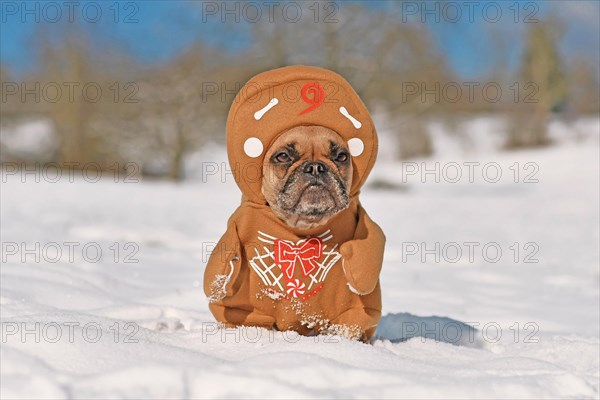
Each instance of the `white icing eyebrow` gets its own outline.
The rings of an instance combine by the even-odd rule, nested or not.
[[[264,115],[267,111],[268,111],[273,107],[278,104],[278,99],[276,98],[272,98],[265,107],[264,107],[260,110],[254,113],[254,117],[256,120],[260,120]]]
[[[361,122],[355,119],[354,117],[350,115],[346,108],[342,106],[342,107],[339,108],[339,110],[343,116],[344,115],[348,120],[350,120],[356,129],[360,129],[362,126]]]

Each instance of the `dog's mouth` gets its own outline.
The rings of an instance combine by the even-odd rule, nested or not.
[[[331,216],[348,207],[349,200],[346,188],[340,178],[334,175],[329,175],[325,177],[313,178],[304,182],[294,177],[290,178],[282,190],[280,198],[281,203],[280,206],[289,213],[309,219],[318,219],[325,216]]]
[[[316,207],[325,203],[329,203],[333,202],[337,206],[336,200],[327,186],[322,183],[316,182],[312,182],[307,184],[298,197],[298,201],[296,203],[296,207],[302,202],[310,206]]]

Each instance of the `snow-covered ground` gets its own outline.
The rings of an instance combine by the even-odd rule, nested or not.
[[[208,310],[201,287],[204,264],[211,246],[224,231],[225,222],[241,198],[230,174],[223,170],[224,151],[216,149],[206,163],[194,165],[206,173],[187,183],[140,182],[111,174],[94,183],[77,173],[57,179],[53,170],[26,173],[3,170],[1,197],[2,245],[1,289],[1,398],[191,398],[242,397],[311,398],[316,397],[387,398],[599,398],[600,275],[599,270],[599,129],[597,120],[581,124],[583,140],[560,139],[560,145],[532,151],[502,152],[491,150],[438,152],[436,158],[401,164],[381,159],[361,197],[365,208],[386,232],[388,240],[382,277],[384,316],[373,344],[354,343],[337,337],[299,337],[295,334],[253,329],[218,330]],[[436,148],[450,146],[453,141],[436,136]],[[474,120],[470,130],[490,130]]]

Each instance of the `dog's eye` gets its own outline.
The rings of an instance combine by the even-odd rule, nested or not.
[[[290,157],[287,153],[283,152],[280,152],[282,153],[278,153],[275,157],[275,160],[279,162],[284,163],[288,162],[292,159]]]
[[[336,162],[340,162],[340,163],[344,162],[348,160],[348,154],[344,152],[340,152],[335,159]]]

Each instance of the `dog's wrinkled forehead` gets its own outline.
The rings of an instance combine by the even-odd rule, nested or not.
[[[294,66],[268,71],[254,77],[241,89],[233,103],[228,117],[227,128],[227,142],[230,165],[237,182],[244,194],[254,201],[262,202],[259,179],[250,179],[249,171],[258,171],[265,160],[266,152],[280,135],[294,127],[303,126],[321,126],[336,132],[351,154],[354,171],[352,194],[356,194],[364,182],[374,162],[377,151],[377,141],[376,132],[367,109],[347,81],[333,72],[316,67]]]
[[[299,126],[291,129],[279,135],[265,151],[265,157],[270,157],[281,151],[286,151],[293,154],[294,156],[299,157],[306,155],[311,155],[315,156],[318,151],[329,153],[333,150],[348,149],[347,145],[343,138],[335,132],[327,128],[320,126]]]

